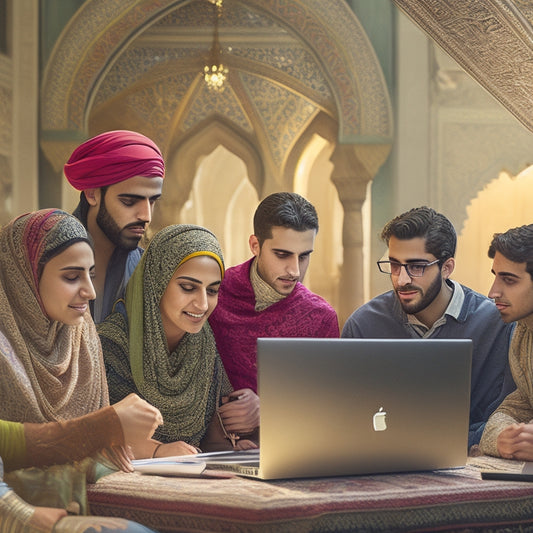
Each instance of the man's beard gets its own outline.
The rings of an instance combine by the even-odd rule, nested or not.
[[[134,250],[139,245],[140,238],[132,237],[126,237],[121,233],[125,228],[120,228],[106,209],[104,197],[102,201],[96,218],[96,222],[102,231],[111,242],[117,247],[127,250]],[[135,226],[144,225],[141,223],[136,223]]]
[[[405,304],[400,300],[399,300],[405,313],[414,315],[424,310],[433,302],[440,292],[442,284],[442,278],[439,274],[428,288],[419,301],[411,304]],[[401,287],[401,290],[417,290],[421,294],[421,290],[412,285],[407,285]],[[400,289],[395,289],[397,293]]]

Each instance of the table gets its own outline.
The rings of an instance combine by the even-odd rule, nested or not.
[[[480,470],[487,468],[505,469],[519,467],[519,463],[495,458],[479,457],[469,459],[466,468],[431,472],[353,476],[298,480],[262,481],[237,477],[221,478],[188,478],[116,473],[106,476],[88,487],[88,496],[91,510],[94,514],[125,517],[142,523],[161,532],[323,532],[420,532],[437,531],[478,532],[533,532],[533,483],[481,480]]]

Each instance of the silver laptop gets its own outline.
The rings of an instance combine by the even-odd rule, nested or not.
[[[467,458],[472,340],[398,339],[337,339],[259,338],[258,343],[258,391],[261,403],[260,420],[260,449],[256,452],[200,454],[208,467],[232,470],[238,474],[266,479],[296,478],[431,470],[464,466]]]

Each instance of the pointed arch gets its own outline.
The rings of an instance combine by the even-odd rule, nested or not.
[[[248,178],[260,198],[263,189],[264,179],[264,169],[257,149],[246,137],[235,130],[222,117],[213,117],[189,133],[184,141],[171,149],[167,157],[167,168],[163,194],[152,224],[153,228],[158,228],[167,223],[177,222],[176,217],[189,197],[198,168],[199,164],[204,157],[208,155],[221,145],[242,160],[246,168]]]
[[[63,152],[52,145],[54,140],[79,139],[88,135],[88,121],[94,97],[102,80],[115,60],[142,31],[170,12],[186,4],[187,0],[106,0],[104,10],[100,0],[86,0],[62,32],[45,67],[41,91],[41,122],[43,149],[53,166],[57,166],[56,157],[64,157]],[[389,143],[392,136],[392,115],[387,89],[379,63],[372,47],[357,18],[345,2],[324,2],[320,0],[247,0],[247,5],[277,20],[309,46],[317,58],[333,90],[339,119],[337,136],[341,143],[355,143],[364,139]]]

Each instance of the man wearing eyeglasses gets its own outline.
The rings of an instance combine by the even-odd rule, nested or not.
[[[381,272],[389,275],[394,289],[378,296],[359,308],[349,317],[342,331],[343,338],[436,338],[445,339],[468,338],[473,340],[473,348],[469,440],[469,448],[479,443],[487,419],[508,393],[515,388],[508,365],[507,356],[513,325],[503,323],[493,302],[488,298],[450,279],[455,265],[456,233],[450,221],[443,215],[428,207],[419,207],[402,214],[390,221],[382,231],[381,237],[388,246],[388,259],[377,262]]]

